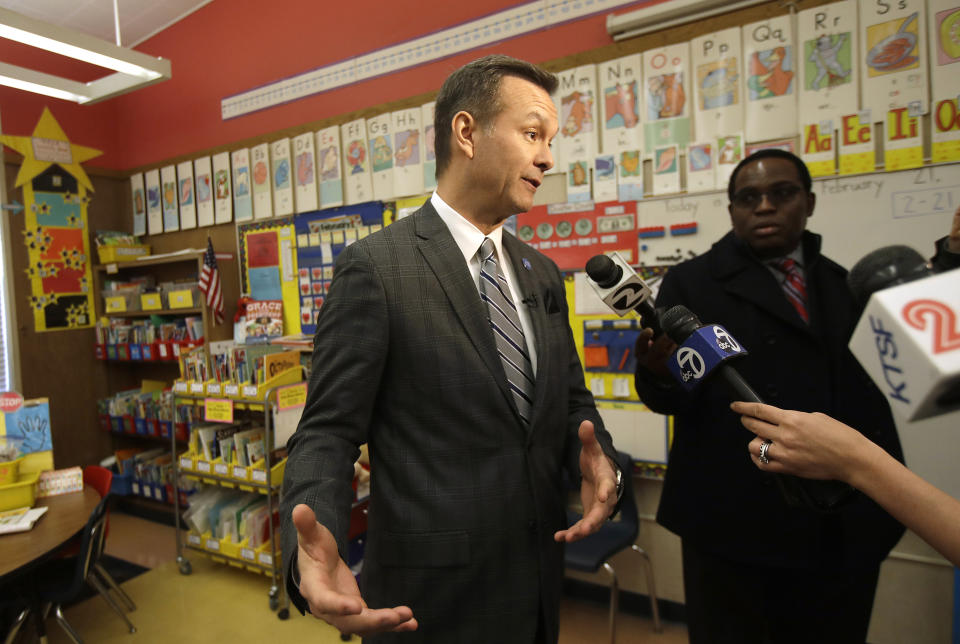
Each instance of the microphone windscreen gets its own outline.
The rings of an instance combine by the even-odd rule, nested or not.
[[[878,249],[866,255],[853,266],[847,276],[848,287],[861,308],[866,304],[872,294],[876,291],[922,277],[927,271],[925,258],[912,248],[904,245],[894,245]]]
[[[622,270],[611,258],[606,255],[601,254],[593,257],[587,262],[585,269],[589,277],[600,286],[603,288],[610,288],[619,281],[622,275]]]
[[[682,344],[701,324],[697,316],[686,307],[682,305],[676,305],[664,311],[659,316],[660,326],[667,335],[677,344]]]

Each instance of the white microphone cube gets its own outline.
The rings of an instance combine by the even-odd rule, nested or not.
[[[623,317],[636,308],[639,304],[652,297],[652,290],[636,273],[633,269],[619,253],[614,252],[606,254],[622,271],[620,279],[613,286],[606,288],[601,286],[591,279],[587,280],[600,299],[619,316]]]
[[[960,268],[875,292],[868,302],[849,343],[850,350],[887,398],[896,415],[908,422],[960,410]]]

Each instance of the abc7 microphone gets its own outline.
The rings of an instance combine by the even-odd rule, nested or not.
[[[728,388],[732,399],[753,402],[764,402],[737,371],[726,361],[748,354],[746,350],[728,331],[718,324],[703,325],[697,317],[686,306],[676,305],[659,315],[664,332],[679,346],[666,365],[680,385],[689,392],[696,390],[702,383],[715,374]],[[851,487],[838,481],[810,480],[782,474],[774,474],[780,492],[788,505],[824,511],[833,509],[853,491]]]
[[[609,255],[602,254],[592,257],[585,266],[590,285],[604,303],[621,317],[633,310],[640,314],[643,327],[653,330],[654,336],[659,336],[662,332],[657,313],[649,302],[653,291],[636,273],[618,252],[614,252]]]
[[[849,342],[850,350],[870,377],[886,396],[891,407],[901,420],[914,421],[960,410],[960,268],[936,273],[918,252],[906,246],[889,246],[869,253],[853,267],[848,275],[848,285],[863,312]]]

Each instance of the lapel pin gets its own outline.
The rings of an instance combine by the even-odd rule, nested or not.
[[[530,261],[526,258],[522,258],[522,263],[525,269],[529,271],[533,269],[532,268]]]

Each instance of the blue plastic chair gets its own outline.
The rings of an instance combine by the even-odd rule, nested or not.
[[[602,525],[599,531],[580,540],[565,545],[565,567],[583,572],[596,573],[602,567],[610,576],[610,643],[614,644],[616,639],[616,616],[618,611],[619,595],[618,579],[615,570],[609,561],[617,553],[628,549],[638,554],[644,567],[655,632],[662,632],[656,595],[652,565],[648,554],[634,543],[639,531],[639,520],[632,482],[633,461],[629,454],[617,452],[617,461],[625,479],[624,489],[618,516]],[[568,526],[581,519],[581,514],[567,510]]]

